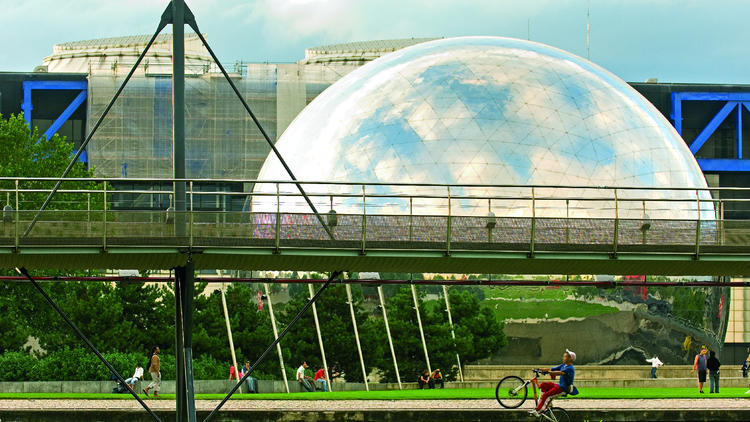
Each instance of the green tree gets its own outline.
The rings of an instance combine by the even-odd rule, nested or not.
[[[424,303],[424,289],[418,289],[418,302],[432,368],[440,368],[447,379],[455,379],[457,372],[455,354],[459,352],[463,364],[490,356],[508,344],[501,324],[490,309],[480,307],[479,300],[472,291],[453,287],[448,290],[456,338],[453,342],[443,300]],[[389,322],[392,334],[402,380],[412,381],[427,368],[410,287],[402,287],[397,294],[387,300]],[[382,368],[387,380],[395,382],[395,372],[392,365],[384,364]]]
[[[255,299],[255,291],[249,286],[234,282],[227,287],[225,294],[238,365],[242,366],[246,360],[253,364],[269,344],[274,340],[268,307],[259,312]],[[193,341],[193,355],[212,358],[219,362],[221,379],[228,375],[231,362],[231,354],[222,303],[220,290],[215,290],[209,295],[198,295],[205,289],[205,284],[198,284],[196,288]],[[274,360],[274,355],[270,355],[255,371],[256,377],[275,379],[280,377],[278,365]]]
[[[30,129],[21,114],[10,116],[7,120],[0,116],[0,177],[14,177],[31,178],[31,180],[21,180],[17,187],[21,189],[50,189],[55,181],[40,181],[39,178],[60,177],[70,161],[74,146],[56,134],[49,139],[40,135],[37,128]],[[43,348],[58,348],[71,334],[70,330],[46,303],[30,284],[23,283],[3,283],[0,287],[0,328],[4,334],[0,338],[0,351],[19,350],[30,336],[38,337]],[[51,283],[43,286],[55,300],[60,299],[64,310],[80,319],[73,318],[76,323],[88,329],[83,331],[101,343],[105,349],[113,348],[118,341],[128,341],[127,332],[122,331],[124,305],[112,297],[113,288],[101,284]],[[15,180],[0,180],[0,191],[5,193],[0,200],[3,204],[22,211],[20,218],[20,230],[24,230],[34,214],[33,210],[39,209],[47,194],[43,192],[37,193],[21,192],[16,202]],[[57,193],[47,210],[72,210],[66,218],[91,218],[91,213],[79,212],[88,208],[95,210],[103,208],[102,194],[68,193]],[[86,181],[70,181],[63,184],[60,188],[76,190],[101,189],[101,184]],[[67,176],[71,178],[93,177],[93,169],[85,169],[84,163],[76,162]],[[16,225],[3,221],[0,237],[14,238]],[[84,272],[34,271],[32,276],[55,275],[84,275]],[[42,214],[30,237],[49,228],[42,227],[52,213]],[[0,274],[17,275],[13,270],[3,269]],[[91,298],[90,304],[82,300]]]
[[[327,360],[329,367],[336,366],[337,370],[349,381],[360,382],[363,377],[353,330],[350,310],[344,285],[336,285],[328,288],[318,299],[316,303]],[[294,367],[304,360],[312,367],[322,365],[322,361],[312,311],[308,310],[300,319],[294,328],[282,342],[283,349],[288,352],[287,362]],[[384,353],[383,335],[379,325],[369,317],[362,307],[363,299],[361,288],[355,284],[352,288],[354,308],[366,370],[370,372],[373,368],[382,366],[382,357]],[[306,289],[293,297],[279,317],[279,321],[283,324],[288,323],[309,299],[309,294]]]

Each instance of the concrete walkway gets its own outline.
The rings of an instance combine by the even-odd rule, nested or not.
[[[495,400],[483,399],[479,400],[344,400],[340,401],[328,400],[231,400],[222,408],[228,410],[301,411],[371,410],[403,410],[436,409],[469,410],[504,410]],[[555,405],[571,410],[650,410],[654,409],[673,410],[701,410],[705,409],[746,410],[750,407],[750,397],[746,398],[686,399],[595,399],[558,400]],[[127,410],[142,409],[135,400],[85,400],[26,399],[22,400],[0,400],[0,410]],[[172,399],[146,399],[148,406],[155,410],[172,410],[176,407]],[[209,411],[219,404],[219,400],[196,400],[196,410]],[[527,400],[521,409],[530,409],[534,400]]]

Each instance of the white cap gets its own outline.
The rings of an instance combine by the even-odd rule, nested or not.
[[[576,359],[576,353],[568,349],[566,349],[566,354],[567,352],[570,356],[572,361],[575,361]]]

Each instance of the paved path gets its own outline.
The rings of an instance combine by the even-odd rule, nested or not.
[[[502,409],[495,400],[482,399],[482,400],[344,400],[339,401],[329,400],[229,400],[222,409],[230,410],[301,411],[372,410],[454,409],[459,410]],[[607,410],[612,409],[635,410],[651,410],[658,409],[665,410],[718,409],[729,410],[750,408],[750,398],[722,398],[720,399],[634,399],[627,400],[603,399],[577,399],[557,401],[558,405],[567,409],[588,409]],[[134,400],[81,400],[28,399],[24,400],[0,400],[0,410],[117,410],[140,409],[140,405]],[[168,410],[176,408],[173,399],[150,399],[145,401],[153,410]],[[213,410],[218,404],[219,400],[196,400],[196,410]],[[527,400],[522,409],[532,408],[533,400]]]

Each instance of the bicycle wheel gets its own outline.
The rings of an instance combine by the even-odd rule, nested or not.
[[[506,408],[518,408],[523,404],[527,397],[528,393],[527,386],[521,378],[516,376],[507,376],[498,383],[496,389],[496,398],[500,405]]]
[[[570,422],[571,420],[569,414],[564,409],[557,407],[551,407],[539,416],[539,421],[562,422]]]

